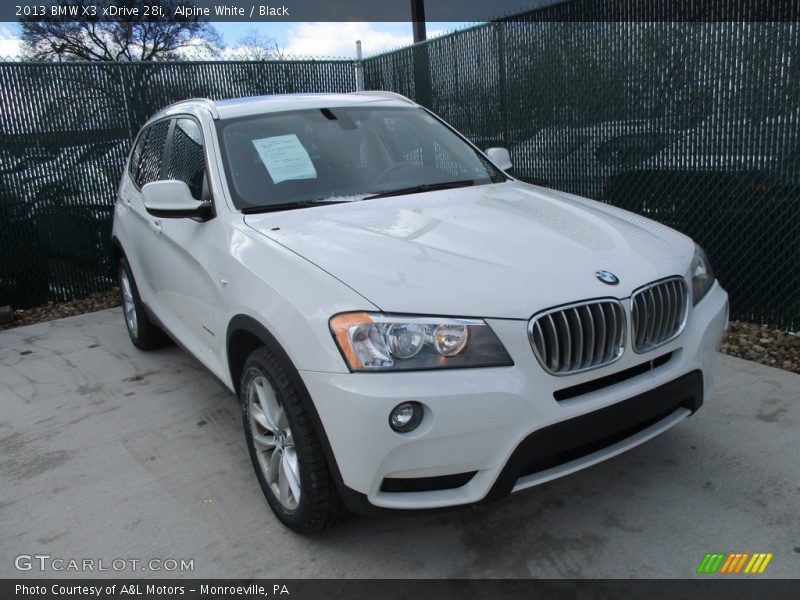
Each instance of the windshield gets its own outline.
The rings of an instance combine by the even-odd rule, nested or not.
[[[240,210],[249,211],[314,203],[359,200],[401,193],[505,181],[505,176],[445,125],[422,109],[393,107],[338,107],[273,113],[219,121],[218,126],[223,161],[234,203]]]

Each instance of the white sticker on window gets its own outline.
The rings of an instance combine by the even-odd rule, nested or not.
[[[253,144],[261,159],[268,171],[270,176],[275,184],[288,180],[305,179],[313,179],[318,176],[308,153],[295,134],[290,134],[253,140]]]

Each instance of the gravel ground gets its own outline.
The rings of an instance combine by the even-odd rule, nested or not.
[[[721,346],[721,352],[737,357],[800,374],[800,334],[774,329],[769,326],[740,321],[733,321]],[[62,303],[49,303],[43,306],[15,311],[13,323],[4,325],[0,324],[0,330],[116,307],[120,305],[119,288],[114,288],[106,292],[95,293],[85,298]]]
[[[94,293],[84,298],[60,303],[49,302],[45,305],[26,309],[14,310],[14,320],[9,324],[0,324],[0,330],[52,320],[116,307],[120,305],[120,295],[119,288],[115,287],[108,291]]]
[[[730,326],[726,337],[721,346],[721,351],[732,356],[752,360],[761,364],[775,367],[800,374],[800,334],[788,332],[753,323],[738,321],[733,321]]]

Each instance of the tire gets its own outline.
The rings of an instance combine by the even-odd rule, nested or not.
[[[129,265],[126,259],[122,258],[119,263],[118,274],[118,282],[125,323],[132,343],[141,350],[150,350],[162,347],[171,343],[170,338],[157,326],[150,320],[141,299]]]
[[[259,348],[252,353],[245,362],[241,380],[240,397],[246,441],[252,462],[261,488],[271,509],[279,520],[289,529],[302,534],[317,533],[338,523],[345,517],[346,513],[333,480],[317,434],[303,402],[304,391],[299,390],[290,377],[293,367],[285,365],[265,348]]]

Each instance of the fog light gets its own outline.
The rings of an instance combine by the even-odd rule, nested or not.
[[[417,402],[405,402],[396,406],[391,412],[389,418],[389,422],[392,429],[397,432],[402,433],[411,431],[419,425],[422,419],[423,413],[422,406]]]

